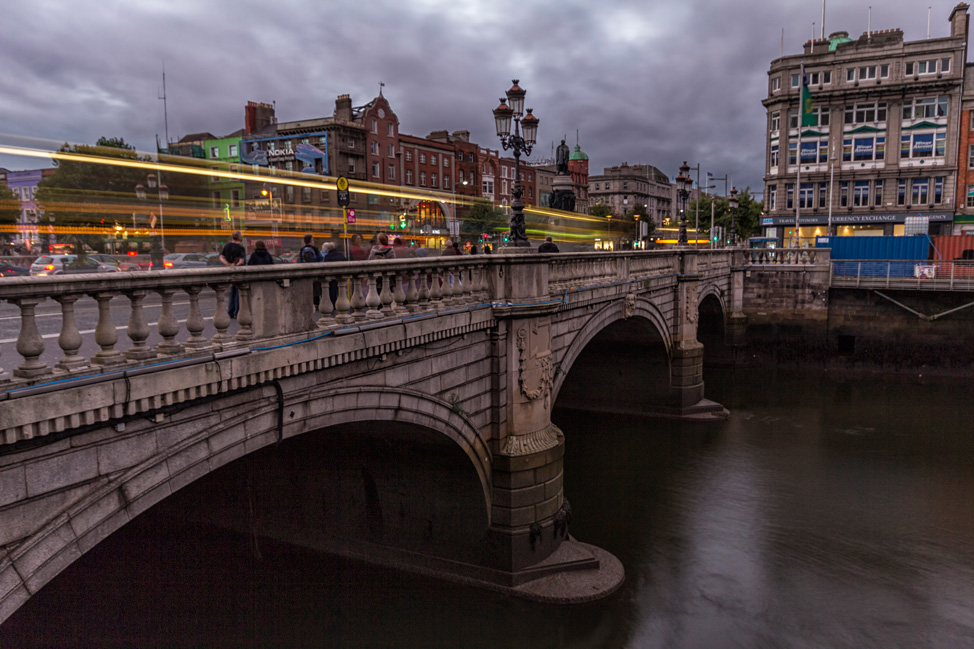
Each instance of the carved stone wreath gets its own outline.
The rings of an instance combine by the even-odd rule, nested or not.
[[[697,287],[692,284],[686,288],[686,319],[688,323],[693,324],[697,323],[698,315],[697,292]]]
[[[528,332],[526,328],[522,328],[517,331],[516,342],[519,352],[519,385],[523,395],[530,400],[534,400],[544,397],[547,408],[548,398],[553,387],[554,369],[550,351],[546,351],[536,357],[531,358],[528,349]]]
[[[628,293],[625,297],[623,305],[623,318],[628,319],[632,317],[634,310],[637,298],[635,293]]]

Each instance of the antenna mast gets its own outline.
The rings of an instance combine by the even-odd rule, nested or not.
[[[162,84],[162,95],[157,98],[164,102],[164,112],[165,134],[168,149],[169,145],[168,123],[167,102],[166,93],[165,70],[165,65],[163,61]],[[158,141],[157,143],[157,150],[158,148]]]

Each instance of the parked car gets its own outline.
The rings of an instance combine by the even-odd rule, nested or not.
[[[171,253],[166,255],[163,260],[163,265],[165,269],[198,268],[203,268],[209,266],[205,255],[200,253]]]
[[[30,274],[30,268],[16,265],[4,260],[0,260],[0,277],[25,276]]]
[[[134,271],[143,270],[137,262],[126,259],[122,259],[120,260],[113,256],[100,253],[88,254],[89,258],[97,260],[98,262],[115,266],[121,271]]]
[[[118,265],[106,264],[87,256],[83,260],[72,254],[58,254],[39,257],[30,265],[30,276],[42,276],[83,273],[106,272],[119,272]]]

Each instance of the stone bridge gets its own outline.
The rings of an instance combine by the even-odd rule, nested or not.
[[[0,621],[5,619],[62,570],[142,512],[169,503],[174,516],[187,509],[208,513],[208,523],[542,599],[576,601],[607,595],[623,581],[622,567],[612,555],[569,536],[571,509],[562,491],[564,435],[550,416],[556,399],[574,407],[623,408],[674,417],[721,418],[727,411],[704,398],[703,346],[696,337],[701,316],[721,324],[741,317],[744,251],[683,249],[629,253],[517,254],[330,264],[310,264],[3,280],[0,297],[21,309],[17,354],[0,362],[0,493]],[[35,322],[35,308],[47,300],[60,303],[60,360],[51,367],[42,360],[45,345]],[[98,301],[97,353],[88,359],[78,353],[84,340],[73,315],[77,300]],[[157,326],[162,342],[152,347],[143,302],[149,293],[159,294],[163,306]],[[130,315],[122,344],[111,318],[111,300],[123,301]],[[229,285],[239,289],[241,308],[235,335],[224,307]],[[206,337],[200,295],[214,297],[213,336]],[[190,299],[184,332],[172,312],[177,293]],[[311,300],[315,280],[326,287],[317,313]],[[595,353],[581,377],[584,358]]]

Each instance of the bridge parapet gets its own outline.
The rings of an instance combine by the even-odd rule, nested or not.
[[[810,266],[829,263],[831,252],[830,248],[776,248],[772,249],[750,249],[744,250],[746,257],[746,263],[753,265],[777,265],[800,266]]]

